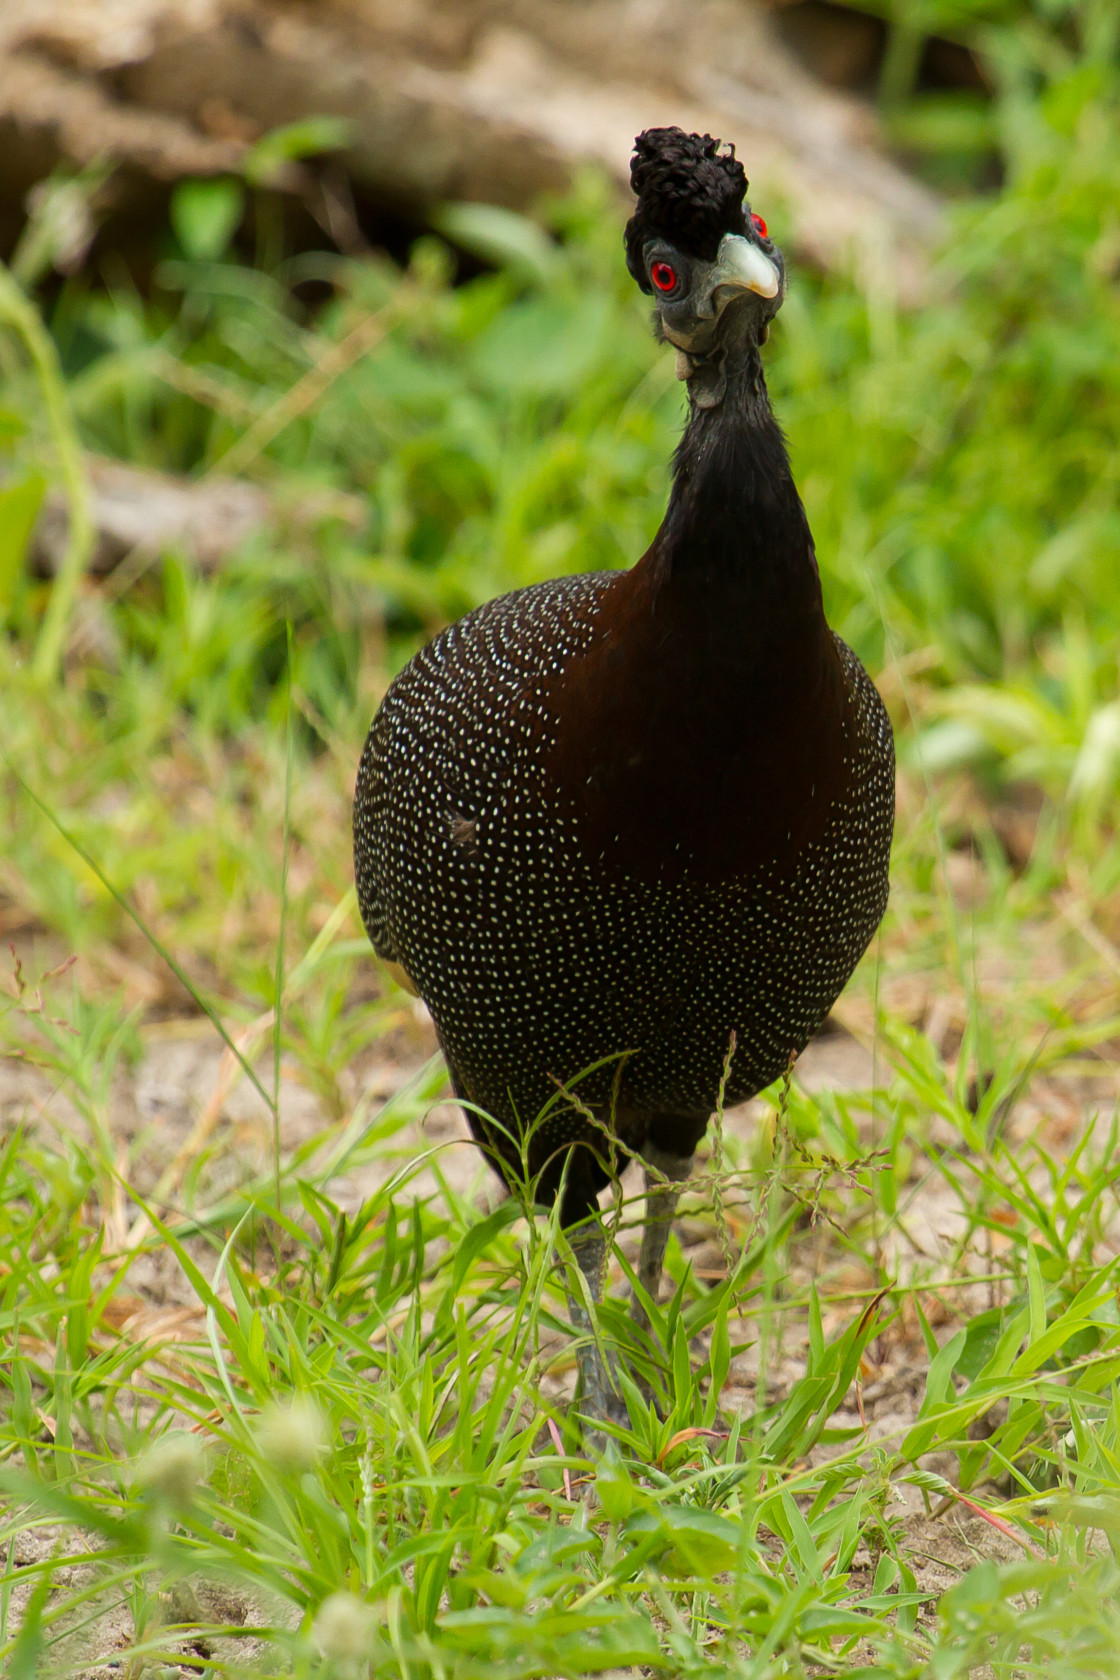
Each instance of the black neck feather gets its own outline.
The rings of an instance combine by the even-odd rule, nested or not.
[[[723,399],[708,409],[690,402],[690,418],[674,459],[674,476],[669,505],[656,543],[664,577],[723,581],[757,599],[762,610],[822,611],[819,578],[811,533],[792,474],[784,439],[771,409],[757,346],[747,343],[728,350]]]

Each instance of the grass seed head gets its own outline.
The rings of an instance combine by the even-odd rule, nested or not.
[[[313,1468],[327,1445],[327,1433],[324,1418],[315,1403],[306,1396],[295,1395],[289,1403],[271,1405],[262,1412],[256,1433],[256,1444],[259,1451],[271,1466],[282,1473],[298,1475]]]
[[[138,1466],[138,1482],[157,1502],[184,1510],[192,1503],[198,1483],[202,1475],[204,1454],[202,1446],[197,1437],[177,1431],[163,1436],[149,1448]]]
[[[330,1595],[321,1605],[314,1621],[314,1637],[323,1656],[329,1661],[343,1662],[359,1660],[369,1655],[376,1618],[373,1608],[350,1592],[340,1591]]]

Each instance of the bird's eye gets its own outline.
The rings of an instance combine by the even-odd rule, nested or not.
[[[650,272],[650,277],[653,284],[659,291],[666,292],[672,291],[677,285],[677,274],[674,268],[668,263],[664,261],[653,262]]]
[[[762,239],[768,239],[768,235],[767,224],[763,218],[757,214],[752,212],[750,219],[753,227]]]

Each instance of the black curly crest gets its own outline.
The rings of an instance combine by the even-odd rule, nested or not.
[[[724,234],[748,232],[742,204],[749,184],[742,164],[735,158],[733,145],[725,155],[720,153],[721,142],[708,135],[688,134],[676,127],[646,130],[637,137],[631,165],[631,186],[639,201],[625,231],[627,266],[642,290],[651,291],[642,258],[643,245],[653,237],[663,238],[688,255],[712,262]]]

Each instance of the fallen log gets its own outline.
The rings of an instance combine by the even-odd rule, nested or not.
[[[51,168],[103,160],[114,169],[105,202],[145,206],[144,184],[237,171],[260,135],[301,118],[328,115],[346,119],[351,140],[338,156],[358,193],[422,222],[445,200],[468,199],[525,208],[542,192],[564,187],[582,163],[595,162],[623,181],[633,135],[641,127],[670,122],[735,138],[760,201],[786,200],[790,221],[782,241],[823,264],[851,263],[860,251],[895,252],[901,288],[914,290],[941,217],[937,197],[908,177],[879,147],[873,108],[852,94],[823,86],[797,61],[767,8],[744,0],[367,0],[321,0],[313,9],[270,0],[6,0],[0,20],[0,246],[14,242],[20,201]],[[288,184],[301,191],[299,170]]]

